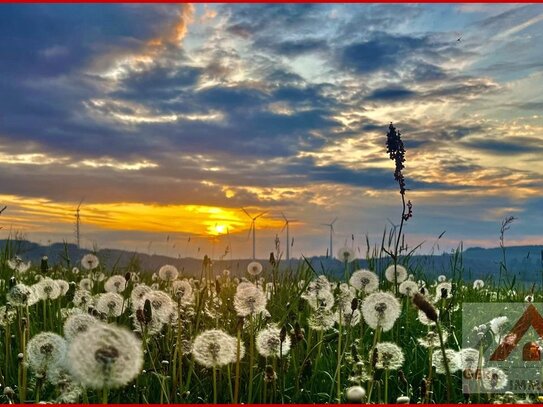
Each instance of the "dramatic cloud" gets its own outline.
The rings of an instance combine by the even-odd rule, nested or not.
[[[34,240],[72,240],[74,205],[85,197],[82,215],[86,242],[132,249],[146,247],[150,240],[164,240],[163,233],[181,240],[198,239],[198,256],[228,242],[239,257],[249,254],[246,231],[250,221],[239,208],[267,212],[259,224],[259,255],[268,256],[281,229],[280,210],[300,221],[291,227],[297,241],[293,253],[323,254],[326,247],[326,231],[318,225],[337,216],[337,244],[355,241],[364,247],[365,234],[377,238],[389,219],[398,215],[399,197],[393,175],[393,164],[386,155],[385,136],[390,121],[401,130],[407,150],[405,176],[416,215],[407,227],[412,242],[427,240],[447,229],[447,250],[462,241],[493,246],[501,218],[510,213],[519,217],[517,241],[537,241],[538,206],[543,189],[543,154],[542,77],[543,6],[537,5],[506,5],[494,9],[477,5],[203,4],[34,5],[0,5],[0,114],[0,182],[3,186],[1,203],[9,205],[1,217],[4,235],[18,229]],[[156,250],[173,255],[188,254],[170,245],[158,244]]]

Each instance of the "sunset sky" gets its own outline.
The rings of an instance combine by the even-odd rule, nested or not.
[[[1,239],[16,231],[37,242],[74,241],[74,211],[81,199],[82,247],[111,247],[177,256],[221,255],[230,241],[234,258],[251,256],[250,221],[240,208],[252,213],[268,212],[257,221],[257,255],[266,258],[273,249],[276,233],[285,247],[281,210],[292,220],[293,256],[325,254],[328,243],[327,223],[336,217],[334,246],[353,245],[364,253],[366,233],[376,242],[390,218],[396,224],[401,210],[399,193],[393,178],[394,164],[387,158],[385,142],[390,121],[401,131],[407,151],[405,175],[415,213],[405,229],[411,246],[425,241],[422,252],[430,251],[438,235],[446,231],[440,242],[440,252],[458,245],[496,247],[501,220],[509,214],[518,218],[507,235],[507,244],[543,244],[543,5],[455,4],[416,5],[256,4],[138,5],[5,5],[0,5],[0,203],[8,207],[0,217]]]

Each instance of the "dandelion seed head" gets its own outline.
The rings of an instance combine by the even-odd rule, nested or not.
[[[408,274],[407,270],[404,266],[400,265],[396,265],[392,264],[385,271],[385,278],[390,282],[399,284],[407,279]]]
[[[365,321],[373,330],[380,326],[384,332],[390,330],[399,316],[401,311],[401,307],[399,301],[392,294],[385,292],[376,292],[369,295],[363,300],[361,308],[363,317]]]
[[[530,294],[526,296],[524,300],[525,302],[532,303],[534,300],[534,296]]]
[[[75,274],[79,274],[80,272],[79,268],[77,267],[73,267],[72,269],[72,273]]]
[[[124,386],[134,379],[141,371],[143,364],[143,353],[141,341],[131,332],[124,328],[112,325],[98,324],[91,327],[86,334],[76,336],[71,343],[68,353],[68,368],[75,380],[85,387],[96,389],[105,388],[118,388]]]
[[[64,296],[65,295],[66,295],[69,290],[70,286],[68,282],[62,279],[61,279],[54,280],[58,286],[60,290],[60,295]]]
[[[399,287],[399,292],[404,295],[407,296],[411,297],[416,293],[418,292],[419,288],[417,283],[411,280],[406,280],[401,283]]]
[[[223,330],[214,329],[205,331],[198,335],[194,340],[192,349],[192,353],[196,362],[208,368],[219,367],[232,363],[237,357],[237,339],[227,334]]]
[[[14,271],[21,274],[26,272],[30,269],[31,265],[31,262],[29,261],[25,263],[19,256],[15,256],[14,258],[7,261],[8,267]]]
[[[327,290],[320,290],[309,295],[302,296],[308,303],[312,309],[316,310],[319,309],[323,309],[330,310],[334,305],[335,300],[332,292]]]
[[[173,281],[177,279],[179,274],[178,270],[175,266],[171,265],[163,265],[159,270],[158,274],[160,279],[168,282]]]
[[[59,335],[52,332],[43,332],[34,336],[28,341],[26,355],[29,366],[36,372],[44,372],[53,367],[55,367],[63,364],[66,355],[67,347],[65,339]]]
[[[79,281],[79,286],[82,290],[91,291],[92,289],[94,284],[92,280],[89,278],[84,278]]]
[[[479,367],[479,351],[475,349],[471,348],[465,348],[460,350],[459,354],[461,369],[468,369],[474,371]],[[484,366],[484,359],[485,358],[481,357],[481,366]]]
[[[508,377],[504,371],[498,368],[494,367],[488,367],[483,370],[482,375],[482,383],[484,388],[488,390],[500,390],[504,389],[507,385],[508,381]]]
[[[379,279],[377,275],[369,270],[361,269],[354,272],[350,278],[349,283],[356,289],[365,293],[369,293],[373,292],[377,290],[379,285]]]
[[[177,280],[172,283],[172,287],[171,289],[175,300],[184,305],[188,305],[193,303],[194,301],[193,289],[191,285],[188,281],[184,280]]]
[[[81,262],[82,267],[86,269],[87,270],[92,270],[96,269],[99,265],[99,260],[97,256],[93,254],[87,254],[82,257]]]
[[[127,282],[124,276],[118,275],[114,275],[110,277],[109,277],[105,283],[104,285],[104,289],[106,292],[115,293],[119,293],[123,292],[126,288],[127,284]]]
[[[91,293],[90,291],[84,289],[80,289],[75,291],[73,300],[72,300],[75,306],[85,309],[90,306],[94,305],[94,298]]]
[[[326,331],[332,328],[336,322],[335,315],[332,311],[324,309],[318,309],[311,314],[308,319],[308,324],[311,329],[317,331]]]
[[[376,368],[381,369],[396,370],[402,367],[405,359],[403,351],[399,346],[394,343],[390,342],[380,342],[376,344],[377,355],[377,359]]]
[[[291,344],[290,339],[287,335],[282,343],[280,337],[281,329],[275,326],[271,326],[262,330],[257,334],[256,343],[257,351],[264,357],[279,357],[280,355],[284,356],[288,354]]]
[[[485,285],[483,280],[478,279],[473,282],[473,288],[477,290],[480,289],[482,289],[484,286]]]
[[[347,401],[350,403],[361,403],[365,400],[366,392],[364,388],[360,386],[352,386],[348,388],[347,388],[345,393]]]
[[[252,262],[250,262],[247,267],[247,272],[252,275],[254,276],[258,275],[262,272],[263,268],[262,264],[258,262],[254,261]]]
[[[124,300],[122,296],[115,292],[107,292],[100,295],[96,301],[95,306],[96,310],[110,317],[117,317],[123,314],[123,310]]]
[[[6,295],[6,298],[9,303],[14,306],[29,306],[35,304],[39,299],[34,290],[30,287],[22,283],[18,283],[11,288]]]
[[[234,298],[234,307],[238,315],[243,317],[260,313],[264,311],[266,306],[267,300],[263,291],[254,285],[249,283],[241,283],[237,288]]]
[[[37,296],[42,300],[54,299],[58,298],[61,294],[61,290],[56,281],[48,277],[42,279],[34,285],[34,290]]]
[[[142,299],[142,303],[145,303],[146,299],[150,301],[152,308],[153,317],[156,317],[160,322],[165,323],[169,323],[172,311],[175,306],[174,302],[168,294],[162,291],[158,290],[154,290],[150,292],[145,294]]]
[[[353,250],[347,247],[343,247],[338,250],[337,255],[338,259],[342,262],[350,263],[355,260],[355,254]]]
[[[449,282],[444,281],[439,283],[436,287],[436,290],[435,303],[444,298],[447,299],[452,298],[452,284]],[[442,295],[446,294],[445,297]]]
[[[64,324],[64,335],[67,341],[70,342],[78,335],[88,332],[89,328],[101,322],[97,320],[97,319],[90,315],[86,313],[80,311],[69,316],[66,320]]]
[[[418,338],[417,341],[420,345],[426,348],[436,348],[440,346],[440,342],[438,333],[433,331],[429,331],[426,335],[426,336],[422,338]],[[448,337],[448,332],[444,330],[442,332],[443,337],[443,341],[446,342]]]
[[[418,315],[417,317],[420,323],[427,326],[434,326],[435,324],[435,322],[428,318],[425,312],[421,310],[418,311]],[[437,315],[438,317],[440,313],[438,309],[435,310]]]
[[[132,306],[133,310],[143,307],[143,299],[145,295],[153,291],[152,288],[144,284],[139,284],[132,288],[130,299],[131,297]]]
[[[444,282],[448,279],[447,278],[445,275],[439,275],[437,279],[437,280],[439,283]]]
[[[15,320],[16,316],[16,312],[12,307],[8,306],[3,305],[5,306],[0,306],[0,326],[6,326],[10,324]]]
[[[461,369],[461,363],[459,355],[455,350],[451,349],[445,349],[445,356],[446,356],[450,372],[453,373]],[[436,373],[441,374],[445,374],[446,372],[443,355],[441,350],[437,348],[432,354],[432,364],[436,369]]]

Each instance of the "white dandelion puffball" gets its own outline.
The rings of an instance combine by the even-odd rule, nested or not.
[[[132,309],[136,310],[143,307],[143,299],[145,295],[152,292],[152,288],[144,284],[139,284],[134,287],[133,288],[130,296],[132,304]]]
[[[112,325],[98,324],[93,326],[84,334],[76,336],[69,346],[67,367],[74,379],[84,387],[96,389],[105,388],[118,388],[127,384],[135,378],[141,371],[144,357],[141,342],[133,333],[122,327]]]
[[[393,326],[400,314],[401,308],[399,301],[392,294],[385,292],[377,292],[369,295],[363,300],[361,309],[364,320],[372,329],[377,329],[378,325],[382,328],[383,332],[389,331]]]
[[[16,313],[15,309],[9,306],[0,306],[0,326],[6,326],[12,323],[15,319],[17,314]]]
[[[307,301],[311,308],[315,310],[320,309],[330,310],[334,305],[335,300],[332,292],[327,290],[321,290],[310,295],[306,295],[302,297]]]
[[[13,306],[21,306],[32,305],[39,301],[39,298],[36,294],[34,290],[30,287],[24,284],[19,283],[14,286],[10,289],[6,295],[7,301]]]
[[[452,349],[445,349],[445,354],[447,359],[450,372],[453,373],[461,369],[461,365],[459,353]],[[440,374],[444,374],[446,373],[443,355],[441,349],[435,349],[432,355],[432,364],[436,369],[436,373]]]
[[[442,299],[447,299],[452,298],[452,284],[449,282],[440,282],[436,287],[436,293],[435,300],[436,302]]]
[[[350,308],[352,301],[356,296],[356,288],[352,287],[345,283],[341,283],[336,293],[336,302],[338,307],[342,309],[346,308]]]
[[[421,324],[428,326],[434,326],[435,324],[435,322],[429,319],[424,311],[420,310],[418,310],[418,319]],[[436,313],[438,316],[438,318],[440,313],[439,309],[435,309]]]
[[[355,260],[355,254],[353,250],[347,247],[343,247],[338,250],[337,255],[339,261],[346,263],[350,263]]]
[[[37,283],[33,287],[36,294],[41,300],[56,299],[61,295],[61,290],[59,286],[55,281],[48,277],[42,279]]]
[[[108,293],[101,294],[96,301],[95,307],[97,311],[101,312],[109,317],[117,317],[121,315],[124,311],[123,307],[124,303],[123,297],[119,294],[112,292],[106,292]]]
[[[158,290],[154,290],[144,295],[140,304],[143,306],[146,300],[149,300],[151,304],[153,318],[157,319],[163,323],[169,323],[173,308],[174,308],[174,303],[170,296],[166,293],[162,291]]]
[[[341,316],[342,322],[343,325],[348,326],[355,326],[359,324],[361,320],[361,315],[360,311],[356,310],[353,311],[350,307],[343,309]],[[340,318],[339,311],[338,311],[336,315],[335,320],[339,323]]]
[[[254,276],[258,275],[263,271],[263,267],[261,263],[254,261],[252,262],[250,262],[247,267],[247,272],[252,275]]]
[[[438,333],[433,331],[429,331],[426,336],[422,338],[418,338],[417,341],[420,345],[426,348],[436,348],[440,346],[440,342],[439,338]],[[448,336],[448,332],[444,330],[442,332],[443,340],[444,344],[447,340]]]
[[[118,275],[114,275],[110,277],[109,277],[105,283],[104,286],[104,290],[107,292],[115,293],[119,293],[123,292],[126,288],[127,284],[127,282],[124,276]]]
[[[348,402],[353,403],[362,403],[366,395],[366,392],[364,388],[360,386],[352,386],[346,389],[346,398]]]
[[[354,272],[350,278],[349,283],[356,289],[365,293],[369,293],[373,292],[377,290],[379,285],[379,279],[377,275],[369,270],[361,269]]]
[[[534,301],[534,296],[530,294],[528,295],[524,298],[524,302],[531,303]]]
[[[504,371],[498,368],[493,367],[483,369],[482,374],[482,383],[484,388],[488,390],[502,390],[507,386],[508,380],[507,376]]]
[[[99,265],[99,260],[97,256],[93,254],[85,254],[81,260],[81,265],[87,270],[92,270],[96,269]]]
[[[477,289],[482,289],[484,286],[485,285],[483,280],[478,279],[473,282],[473,289],[479,290]]]
[[[463,369],[468,369],[474,372],[479,366],[479,360],[480,354],[478,350],[471,348],[465,348],[460,350],[459,354],[461,367]],[[481,355],[481,366],[484,366],[484,359]]]
[[[404,355],[403,351],[399,346],[394,343],[390,342],[381,342],[376,345],[377,359],[376,368],[381,369],[396,370],[402,367],[404,360]]]
[[[444,282],[448,279],[447,278],[445,275],[439,275],[437,279],[437,280],[439,283]]]
[[[70,342],[78,335],[85,333],[93,326],[100,323],[97,319],[90,315],[86,313],[82,312],[76,312],[68,317],[65,322],[63,329],[65,338]]]
[[[205,331],[197,336],[194,340],[192,349],[192,353],[196,362],[208,368],[225,366],[237,358],[237,339],[227,334],[221,330],[214,329]]]
[[[399,284],[407,279],[408,275],[407,269],[403,266],[399,265],[393,266],[395,265],[390,265],[385,271],[385,276],[388,281],[392,283],[396,283]]]
[[[70,286],[68,282],[64,280],[60,279],[55,280],[55,281],[60,289],[60,295],[65,296],[69,290]]]
[[[158,274],[160,279],[167,282],[176,280],[177,279],[179,274],[178,270],[175,266],[171,265],[163,265],[159,270]]]
[[[257,335],[256,339],[256,343],[257,351],[264,357],[276,357],[285,356],[289,352],[291,343],[288,336],[285,337],[283,342],[281,345],[280,334],[281,330],[277,327],[274,326],[263,329]]]
[[[250,283],[243,283],[238,286],[234,298],[234,307],[238,315],[243,317],[258,314],[264,311],[266,306],[267,300],[265,294],[261,289]]]
[[[91,291],[94,285],[93,281],[89,278],[84,278],[80,280],[79,285],[80,289],[88,291]]]
[[[333,328],[336,321],[336,316],[332,311],[323,309],[319,309],[314,312],[309,316],[308,320],[308,324],[311,329],[317,331],[326,331]]]
[[[29,270],[31,266],[31,262],[29,260],[26,264],[19,256],[15,256],[14,258],[7,261],[8,266],[14,271],[20,273],[24,273]]]
[[[66,355],[67,347],[65,339],[59,335],[51,332],[43,332],[36,335],[29,340],[27,347],[27,351],[26,355],[29,366],[36,372],[45,371],[49,369],[63,364]]]
[[[75,274],[79,274],[80,271],[78,267],[73,267],[72,269],[72,273]]]
[[[399,292],[404,295],[407,296],[411,297],[415,295],[418,291],[418,284],[415,282],[411,280],[406,280],[401,283],[399,287]]]
[[[188,281],[184,280],[173,281],[171,289],[174,299],[179,303],[185,305],[192,304],[194,301],[193,289],[191,285]]]
[[[75,306],[83,308],[86,308],[93,305],[94,303],[94,298],[89,290],[80,289],[75,292],[73,300],[72,300]]]

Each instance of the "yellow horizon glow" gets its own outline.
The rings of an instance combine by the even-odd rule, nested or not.
[[[129,202],[109,203],[82,203],[80,214],[82,223],[110,230],[116,230],[150,232],[166,232],[170,233],[181,232],[196,235],[213,237],[229,233],[238,233],[248,231],[251,221],[240,209],[203,205],[166,205]],[[74,225],[75,219],[75,211],[77,207],[77,203],[56,202],[41,198],[29,198],[10,195],[0,195],[0,203],[9,207],[3,214],[0,220],[4,227],[11,225],[13,229],[17,229],[37,231],[44,225],[61,223]],[[265,229],[280,228],[283,223],[279,220],[263,216],[256,222],[257,230]],[[249,208],[250,213],[259,213],[260,208]],[[29,227],[33,222],[35,226]]]

